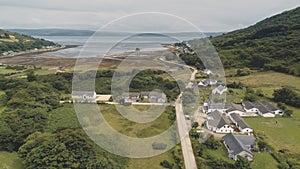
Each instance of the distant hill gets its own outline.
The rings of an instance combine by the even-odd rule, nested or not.
[[[241,67],[249,67],[255,69],[273,70],[300,76],[300,6],[298,8],[288,11],[266,19],[254,25],[247,28],[231,32],[211,39],[212,42],[215,46],[221,58],[223,63],[226,68]]]
[[[94,31],[88,30],[82,30],[64,29],[7,29],[10,31],[31,36],[90,36],[94,34]]]
[[[65,29],[8,29],[8,31],[16,32],[18,33],[27,35],[32,36],[90,36],[94,34],[96,32],[92,30],[85,30]],[[119,36],[134,35],[133,33],[125,32],[99,32],[96,34],[106,36]],[[190,36],[199,35],[199,33],[195,32],[178,32],[176,33],[163,33],[163,34],[176,37],[177,36]],[[205,35],[209,37],[210,36],[214,37],[220,35],[224,33],[222,32],[206,32]],[[148,36],[146,34],[142,34],[142,36]],[[148,34],[149,35],[151,36],[155,35],[153,34]],[[157,36],[159,35],[157,34],[155,34]]]
[[[18,33],[11,32],[3,30],[0,29],[0,55],[6,52],[11,51],[15,52],[26,51],[36,49],[46,48],[52,46],[56,46],[59,44],[42,39],[38,39],[31,37],[27,35],[23,35]]]

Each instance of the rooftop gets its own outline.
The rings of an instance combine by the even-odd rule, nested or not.
[[[238,155],[240,152],[245,151],[246,151],[252,154],[248,147],[255,144],[255,140],[253,136],[243,135],[244,136],[238,135],[236,135],[232,133],[230,133],[222,137],[222,138],[225,142],[229,149],[230,150],[232,150],[234,155]]]
[[[245,128],[251,128],[250,125],[245,122],[243,118],[241,118],[241,116],[239,114],[233,113],[229,115],[231,116],[231,117],[240,127],[244,129]]]

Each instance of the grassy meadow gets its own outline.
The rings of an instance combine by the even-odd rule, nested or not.
[[[23,169],[23,165],[21,159],[20,160],[17,153],[11,153],[2,151],[1,153],[0,151],[0,169]]]
[[[106,120],[113,128],[121,133],[134,137],[149,137],[161,133],[171,126],[171,122],[168,117],[170,113],[175,113],[174,107],[167,107],[163,113],[155,120],[151,122],[147,123],[135,123],[123,117],[116,109],[114,105],[100,104],[99,107],[101,112]],[[57,109],[50,112],[46,130],[50,132],[63,128],[81,128],[74,110],[73,104],[65,104]],[[124,168],[133,169],[138,168],[144,169],[148,169],[150,164],[152,169],[160,169],[164,168],[159,163],[165,160],[175,165],[173,166],[176,168],[175,163],[174,156],[172,152],[175,151],[180,152],[181,150],[180,144],[176,146],[176,147],[160,155],[148,158],[134,159],[128,159],[128,165]],[[149,106],[136,105],[133,107],[141,111],[145,111],[149,109]],[[181,154],[179,153],[178,157],[182,160],[183,158]]]
[[[235,81],[236,82],[240,82],[247,85],[252,88],[257,89],[261,89],[269,95],[266,96],[272,96],[269,94],[272,94],[274,89],[277,89],[283,86],[287,86],[291,88],[297,92],[300,93],[300,78],[292,75],[287,75],[287,74],[270,71],[266,72],[256,72],[246,76],[234,77],[227,77],[227,82],[231,82]]]
[[[290,153],[295,154],[299,154],[300,150],[300,137],[299,133],[300,129],[300,113],[299,109],[295,111],[294,110],[294,114],[293,118],[284,118],[280,117],[272,118],[264,118],[260,117],[254,118],[244,118],[247,123],[261,136],[273,147],[277,150],[284,149],[288,149]]]

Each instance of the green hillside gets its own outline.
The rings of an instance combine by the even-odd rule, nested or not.
[[[221,58],[225,68],[249,67],[255,69],[275,70],[275,71],[287,73],[300,76],[300,6],[298,8],[288,11],[282,13],[266,19],[254,25],[247,28],[231,32],[211,39],[212,42],[215,46]]]
[[[0,55],[4,53],[5,52],[10,51],[17,52],[31,50],[36,48],[37,49],[46,48],[44,47],[50,46],[54,46],[58,45],[52,42],[41,39],[37,39],[29,36],[11,32],[3,30],[0,29]]]

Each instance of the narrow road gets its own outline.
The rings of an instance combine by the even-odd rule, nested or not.
[[[184,138],[181,140],[181,144],[184,160],[185,168],[188,169],[197,169],[197,167],[193,151],[189,135],[189,127],[187,126],[182,107],[182,103],[180,97],[181,97],[181,93],[175,103],[176,115],[178,127],[179,134],[180,138]]]
[[[178,97],[175,103],[176,114],[178,129],[180,138],[184,138],[181,140],[181,144],[184,160],[185,168],[188,169],[197,169],[197,167],[195,157],[193,151],[192,146],[189,135],[189,128],[192,126],[187,126],[187,123],[185,119],[184,113],[182,107],[182,102],[181,98],[182,92]],[[160,61],[185,67],[192,69],[193,71],[191,75],[190,81],[187,85],[186,88],[191,88],[193,87],[193,83],[195,80],[195,76],[198,70],[197,69],[190,66],[184,64],[176,63],[159,58]]]

